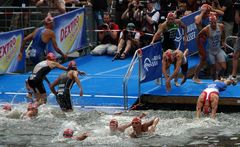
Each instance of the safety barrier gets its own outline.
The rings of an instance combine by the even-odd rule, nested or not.
[[[134,67],[137,62],[137,60],[140,62],[141,62],[139,56],[139,50],[138,52],[139,48],[137,51],[136,50],[132,59],[128,69],[124,77],[123,82],[123,88],[124,104],[124,109],[127,110],[128,108],[128,81],[132,73]],[[138,77],[139,80],[138,81],[138,98],[140,95],[140,75]],[[140,74],[140,73],[140,69],[138,73]],[[140,64],[139,65],[139,70],[140,68]]]
[[[30,33],[33,28],[41,26],[43,25],[42,21],[46,16],[49,11],[51,12],[53,16],[60,14],[54,9],[56,8],[45,7],[47,6],[39,7],[34,6],[22,7],[18,7],[6,6],[4,7],[0,7],[0,32],[5,32],[15,30],[21,28],[32,28],[32,29],[26,29],[25,34],[25,35]],[[86,22],[87,30],[95,30],[96,26],[91,7],[86,6],[82,5],[85,9],[86,16]],[[96,32],[87,32],[88,41],[93,43],[94,45],[97,41]],[[74,5],[70,7],[66,7],[66,12],[71,11],[76,9],[80,7]]]
[[[225,43],[226,47],[227,47],[233,51],[235,50],[234,47],[233,47],[227,43],[231,42],[234,46],[235,46],[237,42],[237,38],[239,37],[236,36],[229,36],[225,38]],[[233,41],[234,39],[234,43]]]

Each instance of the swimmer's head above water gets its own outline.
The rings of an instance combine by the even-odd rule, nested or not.
[[[111,131],[117,131],[118,125],[118,121],[115,119],[111,119],[109,125]]]
[[[72,129],[68,128],[64,130],[63,135],[64,138],[72,138],[73,136],[74,131]]]
[[[3,110],[7,111],[11,111],[12,109],[11,105],[9,104],[4,104],[3,106]]]

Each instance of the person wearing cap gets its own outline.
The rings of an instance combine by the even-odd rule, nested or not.
[[[166,90],[169,91],[171,90],[171,85],[170,83],[173,78],[176,86],[180,86],[178,83],[178,75],[181,67],[181,71],[183,75],[183,76],[182,80],[181,85],[185,83],[187,79],[188,64],[187,57],[188,53],[188,49],[186,49],[183,53],[180,49],[174,50],[169,49],[163,53],[162,66],[162,72],[165,78],[166,84]],[[168,72],[168,71],[170,67],[173,63],[174,67],[174,70],[172,74],[170,76]]]
[[[27,107],[27,112],[23,113],[21,116],[21,118],[31,118],[29,119],[36,117],[38,114],[38,104],[36,103],[29,103]]]
[[[32,40],[32,44],[30,52],[30,59],[34,65],[35,65],[41,61],[43,61],[46,55],[45,53],[47,50],[47,44],[50,42],[52,42],[52,44],[56,52],[63,56],[64,59],[68,58],[67,57],[67,55],[63,53],[59,47],[58,46],[56,41],[56,37],[54,31],[52,30],[54,26],[54,20],[50,13],[49,13],[45,19],[44,20],[44,27],[38,28],[24,38],[20,51],[20,52],[18,55],[18,60],[20,61],[22,58],[22,53],[24,52],[26,43],[27,42]]]
[[[121,59],[125,59],[130,52],[133,53],[140,47],[140,33],[135,30],[135,25],[132,23],[128,23],[126,29],[123,30],[120,34],[120,38],[119,40],[117,52],[114,58],[115,59],[119,58]]]
[[[215,118],[218,106],[219,98],[219,92],[224,91],[226,90],[227,86],[231,85],[236,85],[237,83],[237,82],[231,79],[223,79],[223,78],[219,80],[215,80],[214,82],[208,84],[207,86],[208,87],[203,90],[198,98],[196,108],[196,118],[199,118],[201,114],[202,111],[204,115],[210,115],[211,118]]]
[[[70,61],[68,65],[67,71],[59,76],[50,86],[50,88],[53,94],[57,95],[56,96],[57,101],[60,106],[61,110],[66,112],[73,111],[73,108],[71,99],[71,95],[70,91],[74,83],[76,82],[80,90],[79,96],[83,96],[83,90],[82,86],[78,77],[78,73],[77,66],[75,61]],[[58,89],[56,92],[55,88],[58,84]]]
[[[11,111],[12,109],[12,108],[11,104],[8,103],[3,105],[3,110],[6,111]]]
[[[136,117],[132,119],[132,123],[131,121],[133,131],[129,134],[131,138],[135,138],[142,137],[140,136],[144,133],[149,133],[151,134],[155,132],[156,125],[158,124],[159,120],[160,119],[155,117],[154,119],[153,119],[149,121],[142,123],[141,119],[138,117]]]
[[[56,56],[52,53],[51,52],[47,54],[47,59],[38,63],[34,68],[31,74],[28,79],[27,78],[26,85],[27,89],[31,89],[32,92],[33,90],[33,94],[36,99],[36,101],[39,105],[44,104],[47,102],[47,97],[45,88],[43,82],[43,80],[46,80],[50,86],[50,83],[46,76],[52,69],[56,68],[64,70],[67,70],[67,68],[63,66],[56,61]]]
[[[165,50],[170,49],[174,50],[178,48],[176,46],[175,43],[175,39],[177,30],[179,27],[183,29],[184,37],[184,44],[186,48],[187,42],[187,28],[185,24],[179,19],[176,19],[176,15],[172,12],[169,12],[167,16],[167,17],[166,21],[161,24],[159,24],[157,32],[154,35],[150,44],[152,44],[156,41],[160,39],[161,39],[161,35],[164,38],[162,44],[163,51],[167,51]]]
[[[217,23],[217,17],[213,14],[212,13],[209,17],[210,24],[203,28],[199,33],[196,38],[197,42],[197,46],[199,47],[199,50],[206,50],[204,44],[206,41],[207,39],[208,41],[208,46],[206,54],[206,56],[208,59],[209,65],[210,63],[212,79],[214,80],[218,78],[220,77],[218,76],[223,76],[227,67],[226,62],[226,53],[221,48],[221,46],[225,46],[225,38],[224,25],[220,23]]]
[[[223,15],[223,11],[215,9],[213,9],[210,5],[206,4],[203,4],[200,9],[201,11],[199,15],[195,16],[194,20],[196,25],[199,32],[205,27],[208,25],[209,25],[209,17],[211,12],[216,12],[218,16],[219,15]],[[192,78],[195,83],[201,83],[201,81],[198,77],[198,75],[203,66],[206,64],[206,58],[207,60],[206,53],[207,50],[203,49],[205,48],[198,47],[198,51],[200,60],[199,64],[197,65],[194,71],[194,75],[193,78]],[[204,46],[207,46],[207,42],[205,42]]]
[[[111,134],[115,135],[116,133],[123,132],[133,124],[131,122],[126,124],[120,125],[119,124],[117,119],[111,119],[109,123],[109,127],[110,131]],[[139,117],[141,119],[146,116],[146,113],[142,113]]]
[[[70,138],[75,139],[79,141],[85,140],[89,135],[89,134],[90,133],[86,132],[80,135],[76,136],[74,136],[74,131],[72,129],[68,128],[64,130],[63,135],[64,138]]]

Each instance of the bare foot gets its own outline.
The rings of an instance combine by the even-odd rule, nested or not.
[[[174,82],[176,87],[179,87],[181,85],[177,82]]]
[[[155,83],[158,85],[162,84],[161,83],[160,79],[159,78],[155,80]]]
[[[193,77],[192,79],[195,83],[200,84],[202,83],[200,79]]]
[[[181,82],[181,86],[182,85],[186,82],[187,78],[185,77],[184,76]]]

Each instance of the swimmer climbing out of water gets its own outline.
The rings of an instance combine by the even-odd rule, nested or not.
[[[119,125],[117,120],[115,119],[111,119],[109,124],[110,132],[113,133],[119,132],[123,132],[133,124],[131,122],[123,125]],[[146,116],[146,113],[142,113],[139,117],[140,119]]]
[[[77,70],[77,66],[75,61],[70,61],[68,65],[67,71],[59,76],[50,86],[51,91],[56,95],[56,98],[59,105],[62,110],[63,111],[68,112],[73,110],[71,99],[71,95],[70,91],[74,83],[76,82],[80,90],[80,96],[83,96],[83,89],[79,79],[78,78],[79,71]],[[56,91],[54,87],[57,86],[58,84],[58,90]]]
[[[235,81],[231,79],[223,79],[219,80],[216,80],[212,83],[208,84],[207,88],[203,90],[203,91],[200,95],[197,102],[196,111],[196,118],[199,118],[202,110],[203,114],[208,115],[211,113],[210,117],[215,119],[218,106],[219,98],[219,93],[220,91],[224,91],[227,87],[227,86],[232,84],[235,85],[237,84],[236,81]]]
[[[43,80],[46,80],[50,86],[50,82],[47,80],[46,76],[52,69],[56,68],[64,70],[67,70],[67,68],[63,66],[56,61],[56,56],[52,53],[48,53],[47,58],[46,60],[40,62],[34,67],[33,71],[25,83],[26,85],[27,90],[33,91],[33,94],[36,99],[36,103],[37,101],[38,105],[45,104],[47,101],[47,97],[46,90],[43,83]],[[28,95],[29,97],[29,94]]]
[[[159,118],[155,117],[155,118],[147,122],[143,123],[142,123],[140,118],[139,117],[135,117],[134,119],[133,117],[132,124],[133,131],[129,134],[131,138],[135,138],[139,137],[144,133],[149,133],[151,134],[155,132],[156,126],[158,124],[159,120]]]
[[[86,132],[78,136],[74,136],[74,131],[72,129],[68,128],[64,130],[63,135],[64,138],[70,138],[75,139],[81,141],[86,139],[89,135],[89,134],[90,133]]]
[[[171,90],[171,85],[170,83],[173,78],[176,86],[180,86],[177,81],[178,81],[178,75],[181,67],[181,71],[183,75],[183,79],[182,80],[181,85],[185,83],[187,79],[188,64],[187,57],[188,53],[188,49],[186,49],[183,53],[180,49],[174,50],[169,49],[163,53],[162,66],[162,72],[166,80],[166,90],[169,91]],[[174,66],[174,70],[172,74],[170,76],[167,71],[170,67],[171,64],[175,65]]]

